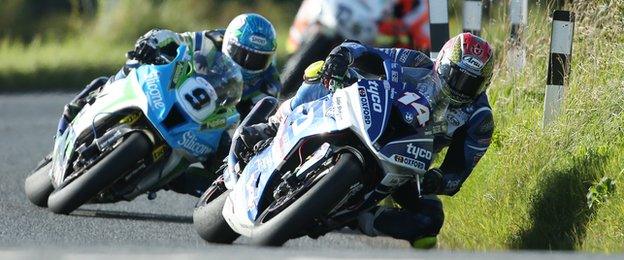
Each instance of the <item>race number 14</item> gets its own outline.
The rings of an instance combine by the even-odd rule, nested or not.
[[[423,126],[429,121],[430,115],[430,111],[428,107],[424,105],[417,102],[416,101],[422,98],[417,94],[412,92],[405,92],[403,96],[402,97],[398,99],[398,101],[405,105],[410,105],[415,109],[417,114],[416,116],[418,123],[422,126]]]

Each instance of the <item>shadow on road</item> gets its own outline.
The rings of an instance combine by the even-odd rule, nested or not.
[[[71,213],[71,215],[76,216],[86,217],[103,218],[113,219],[136,220],[143,221],[164,222],[173,223],[190,224],[194,223],[192,217],[188,216],[181,216],[161,214],[139,213],[135,212],[113,211],[94,210],[86,209],[78,209]]]
[[[608,157],[593,151],[589,151],[581,156],[573,157],[571,164],[564,169],[543,173],[545,177],[538,191],[542,194],[537,194],[529,216],[533,225],[511,238],[513,248],[524,249],[567,250],[573,250],[585,236],[588,223],[596,208],[587,208],[586,195],[589,187],[604,174],[603,164]]]

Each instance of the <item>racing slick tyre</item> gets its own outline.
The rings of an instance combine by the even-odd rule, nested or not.
[[[136,132],[129,135],[120,145],[80,176],[68,184],[54,191],[48,198],[48,205],[51,211],[58,214],[68,214],[91,199],[112,184],[135,166],[137,162],[147,157],[151,152],[151,145],[147,137],[140,133]]]
[[[331,50],[336,41],[333,39],[321,33],[317,32],[294,54],[288,59],[281,74],[282,82],[282,89],[280,95],[281,99],[287,99],[291,97],[295,94],[302,83],[305,69],[311,64],[320,60],[324,60]]]
[[[53,192],[54,188],[49,175],[51,168],[52,170],[51,158],[51,154],[43,159],[33,171],[25,180],[24,188],[26,195],[30,202],[37,206],[42,207],[47,207],[47,203],[49,195]]]
[[[352,186],[361,180],[363,173],[362,163],[358,160],[356,156],[350,153],[341,154],[333,168],[309,190],[282,211],[267,221],[253,229],[251,239],[251,244],[261,246],[280,246],[290,239],[295,237],[307,228],[313,223],[316,217],[325,216],[344,198]]]
[[[221,213],[228,195],[231,191],[226,191],[210,202],[206,202],[209,196],[202,196],[193,214],[193,224],[200,237],[208,242],[223,244],[232,244],[240,235],[231,229]]]

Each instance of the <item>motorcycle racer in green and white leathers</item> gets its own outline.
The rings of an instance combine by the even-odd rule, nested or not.
[[[220,29],[179,33],[164,29],[152,29],[138,39],[133,50],[127,53],[127,62],[117,74],[111,77],[101,77],[94,80],[66,106],[58,126],[58,131],[63,132],[67,126],[84,106],[90,94],[105,84],[126,77],[131,70],[143,64],[167,64],[175,57],[178,46],[182,44],[188,46],[187,50],[193,58],[196,72],[201,74],[201,70],[206,69],[205,65],[220,52],[232,59],[240,68],[244,85],[242,99],[235,107],[243,119],[256,102],[265,97],[270,96],[277,97],[281,87],[279,75],[275,66],[276,34],[274,27],[267,19],[257,14],[250,13],[239,15],[232,20],[226,29]],[[190,194],[199,197],[208,185],[212,182],[210,174],[195,170],[182,175],[170,183],[170,188],[177,192]],[[218,167],[222,158],[228,153],[230,138],[228,134],[224,134],[219,149],[210,159],[203,163],[204,168]]]

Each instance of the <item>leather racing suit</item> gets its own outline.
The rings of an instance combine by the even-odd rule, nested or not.
[[[176,33],[169,30],[153,29],[137,40],[137,44],[144,39],[157,38],[159,51],[173,58],[179,44],[187,44],[189,53],[201,52],[193,57],[212,57],[211,52],[220,51],[225,30],[221,29],[194,32]],[[221,164],[221,160],[228,154],[231,137],[226,131],[221,138],[218,150],[203,163],[205,171],[192,167],[185,173],[173,180],[168,184],[171,189],[179,193],[184,193],[199,197],[216,177],[206,173],[213,173]],[[264,71],[252,74],[243,73],[243,95],[236,107],[243,119],[256,102],[266,96],[277,96],[281,87],[278,73],[274,63]],[[66,105],[58,126],[58,131],[63,132],[74,117],[84,106],[89,95],[103,85],[126,77],[132,69],[139,67],[143,63],[135,59],[128,59],[125,64],[113,77],[99,77],[86,86],[70,103]],[[206,42],[207,38],[211,42]]]
[[[494,126],[492,113],[487,96],[484,92],[472,103],[459,106],[437,104],[439,108],[434,108],[433,116],[434,149],[437,154],[445,147],[449,147],[441,167],[437,170],[443,175],[440,187],[428,195],[420,196],[414,182],[407,183],[396,189],[392,197],[402,208],[379,207],[362,215],[359,220],[360,228],[365,234],[373,236],[384,234],[399,239],[407,240],[415,246],[424,238],[435,238],[443,225],[444,215],[442,203],[436,195],[453,195],[457,193],[489,146]],[[418,81],[418,89],[432,100],[441,82],[428,55],[414,50],[395,48],[375,48],[352,42],[347,42],[336,48],[346,48],[354,60],[354,65],[366,63],[370,67],[381,62],[371,63],[380,52],[387,54],[396,62],[405,67],[419,68],[422,76]],[[279,122],[297,106],[317,99],[329,94],[329,90],[322,85],[305,82],[299,89],[295,96],[282,104],[275,115],[271,117],[268,123],[251,126],[260,133],[260,139],[274,136]],[[372,68],[371,73],[379,75],[383,71],[382,67]],[[443,103],[435,100],[431,106],[436,107],[436,102]]]

